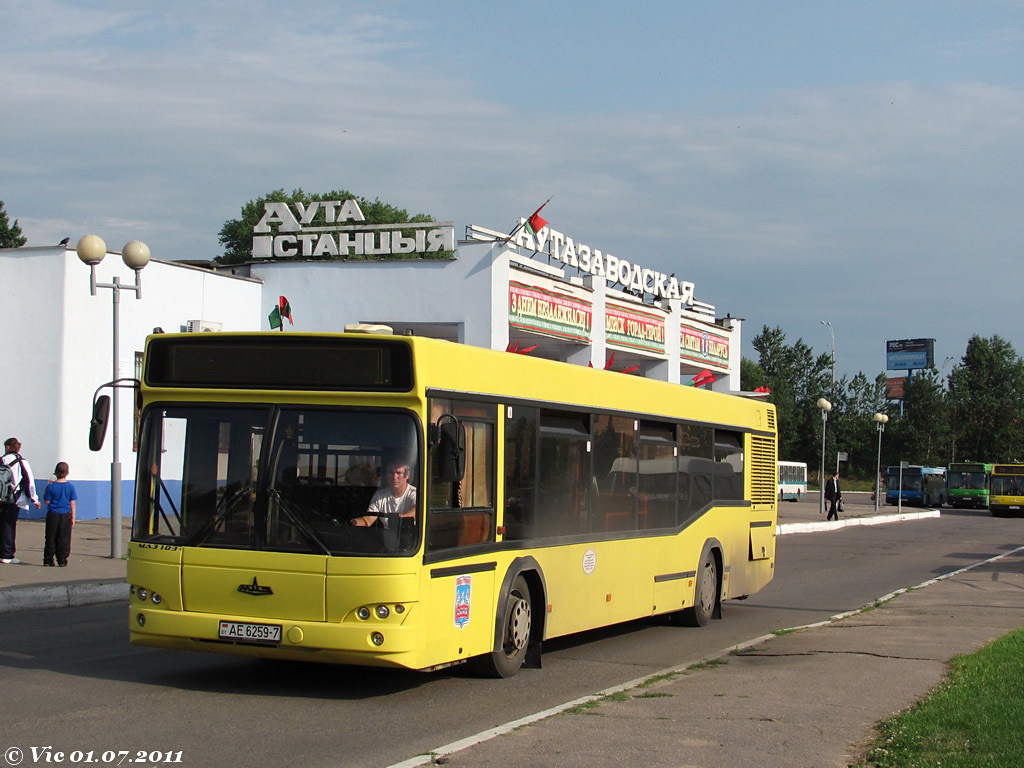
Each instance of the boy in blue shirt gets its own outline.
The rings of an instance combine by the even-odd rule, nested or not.
[[[44,566],[54,566],[54,556],[59,567],[66,567],[71,549],[71,536],[75,518],[77,495],[74,485],[67,481],[69,470],[67,462],[59,462],[54,471],[55,479],[50,481],[44,490],[43,499],[48,502],[48,507],[45,530]]]

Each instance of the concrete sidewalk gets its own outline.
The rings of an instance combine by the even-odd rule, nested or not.
[[[111,558],[111,528],[109,519],[76,521],[72,535],[72,551],[67,568],[43,566],[45,519],[18,521],[16,557],[23,562],[16,564],[0,564],[0,613],[35,608],[46,608],[93,603],[127,598],[126,560]],[[122,527],[122,543],[125,548],[130,538],[130,521],[124,520]]]
[[[878,607],[778,636],[766,636],[713,660],[699,660],[652,679],[634,681],[567,705],[437,749],[432,756],[414,758],[391,768],[443,763],[454,768],[501,767],[526,763],[533,768],[705,767],[726,765],[732,768],[843,768],[861,759],[873,736],[874,723],[915,703],[943,681],[950,657],[974,651],[1009,631],[1024,626],[1024,550],[1016,550],[969,570],[961,571],[910,591],[903,591]]]

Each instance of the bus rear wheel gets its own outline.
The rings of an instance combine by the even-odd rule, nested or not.
[[[512,677],[523,664],[526,656],[532,631],[532,600],[526,579],[520,574],[515,580],[506,597],[504,617],[498,631],[500,636],[495,641],[497,649],[469,660],[473,669],[480,676],[499,678]]]
[[[682,625],[696,627],[705,626],[713,617],[718,604],[718,570],[717,561],[714,554],[710,550],[705,555],[696,576],[694,603],[692,607],[684,609],[676,614],[677,622]]]

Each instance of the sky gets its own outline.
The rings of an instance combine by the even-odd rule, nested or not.
[[[1024,191],[1024,1],[895,0],[715,3],[680,0],[492,3],[444,0],[162,3],[142,1],[0,0],[5,39],[0,54],[0,199],[32,246],[98,233],[115,250],[128,240],[145,240],[156,259],[205,259],[221,254],[217,233],[249,201],[278,188],[325,192],[341,188],[455,224],[458,238],[470,224],[506,232],[550,196],[544,215],[553,228],[606,253],[696,283],[695,298],[745,320],[743,354],[757,360],[750,341],[765,327],[781,327],[789,344],[802,339],[821,355],[835,351],[837,377],[884,371],[886,339],[935,338],[935,366],[946,373],[961,360],[969,337],[1000,335],[1024,353],[1021,256]]]

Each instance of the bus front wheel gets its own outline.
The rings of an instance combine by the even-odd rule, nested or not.
[[[713,552],[708,551],[705,555],[700,567],[696,575],[695,597],[693,606],[678,612],[678,623],[685,626],[701,627],[707,624],[714,615],[718,602],[718,570],[717,561]]]
[[[520,574],[514,581],[505,601],[505,609],[502,622],[498,630],[500,637],[496,638],[496,650],[471,659],[472,667],[477,674],[488,677],[507,678],[515,674],[524,663],[532,630],[532,600],[526,579]]]

